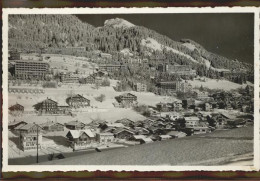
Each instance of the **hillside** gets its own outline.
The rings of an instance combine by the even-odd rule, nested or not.
[[[223,69],[233,71],[240,72],[240,74],[231,75],[228,79],[242,83],[246,80],[253,81],[251,69],[252,71],[253,65],[228,59],[219,55],[209,52],[201,45],[191,40],[185,39],[179,41],[175,41],[150,29],[140,26],[135,25],[125,20],[118,18],[106,20],[103,27],[95,27],[89,24],[83,22],[73,15],[11,15],[9,18],[9,48],[12,49],[38,50],[44,48],[60,48],[70,46],[76,47],[79,46],[95,45],[93,47],[104,52],[113,54],[116,52],[127,50],[129,54],[133,54],[140,57],[146,57],[147,56],[151,59],[162,55],[166,61],[172,64],[191,65],[193,69],[197,70],[197,74],[201,76],[206,76],[212,78],[217,78]],[[241,75],[241,70],[250,74],[248,77]]]

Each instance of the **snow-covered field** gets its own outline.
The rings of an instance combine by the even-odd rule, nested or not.
[[[119,119],[126,118],[132,119],[134,122],[145,118],[131,109],[117,108],[114,107],[113,103],[116,102],[115,97],[122,94],[128,92],[117,92],[111,87],[100,87],[99,89],[95,89],[92,85],[79,85],[75,86],[69,85],[64,85],[57,88],[45,88],[45,93],[37,95],[33,94],[9,94],[9,106],[19,103],[25,107],[25,111],[34,111],[34,105],[46,99],[47,97],[59,103],[59,105],[66,105],[65,101],[69,94],[80,94],[89,99],[90,101],[91,107],[86,108],[78,109],[77,116],[73,120],[76,119],[83,122],[88,123],[93,120],[100,119],[108,121],[113,122]],[[139,103],[151,106],[155,106],[157,103],[164,102],[171,102],[177,99],[176,98],[156,95],[152,93],[144,92],[137,92],[131,91],[130,93],[136,95]],[[18,119],[30,122],[45,122],[48,120],[56,120],[64,123],[72,120],[70,116],[54,116],[39,116],[32,114],[24,114],[24,117],[15,117],[9,116],[9,121],[18,120]],[[94,99],[102,94],[106,95],[105,96],[105,100],[103,102],[99,102]]]

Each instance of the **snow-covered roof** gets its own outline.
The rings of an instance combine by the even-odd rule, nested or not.
[[[185,117],[183,118],[187,121],[199,121],[199,118],[194,116],[190,117]]]
[[[91,130],[87,129],[85,130],[71,130],[67,133],[71,133],[71,134],[74,139],[78,138],[84,133],[86,133],[89,137],[93,138],[94,136],[94,135]]]

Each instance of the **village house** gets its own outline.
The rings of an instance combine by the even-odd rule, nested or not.
[[[87,126],[83,123],[77,120],[75,121],[71,121],[67,123],[65,123],[66,128],[70,129],[71,130],[81,130],[85,128],[83,127]]]
[[[140,140],[140,144],[145,144],[152,143],[154,141],[150,138],[143,138],[141,139]]]
[[[58,103],[55,101],[47,97],[47,99],[41,102],[34,105],[34,107],[36,110],[37,111],[44,114],[57,114],[58,112]]]
[[[86,98],[79,94],[75,95],[74,95],[67,98],[66,101],[69,106],[75,108],[85,107],[90,106],[90,100]]]
[[[97,141],[100,143],[110,143],[115,141],[115,138],[113,133],[105,132],[103,133],[97,133]]]
[[[160,141],[162,141],[167,140],[173,138],[169,135],[158,135],[158,138],[156,138]]]
[[[85,149],[91,146],[92,146],[92,144],[96,142],[96,140],[95,135],[91,132],[92,131],[88,129],[86,130],[71,130],[66,134],[66,138],[68,138],[68,142],[70,143],[71,149],[72,147],[74,151],[75,150]]]
[[[130,138],[128,139],[132,141],[139,142],[141,144],[140,140],[141,142],[141,140],[146,138],[146,136],[142,135],[134,135]]]
[[[17,103],[16,104],[9,107],[8,110],[9,108],[9,113],[15,115],[13,114],[18,115],[19,115],[23,113],[24,111],[24,106],[21,105]]]
[[[38,147],[40,150],[42,143],[42,127],[38,125],[29,123],[28,124],[22,125],[17,126],[15,129],[16,131],[19,135],[19,143],[21,150],[26,151],[34,150],[37,149],[37,141],[38,143]]]
[[[134,90],[138,92],[146,92],[147,90],[147,85],[145,84],[139,83],[135,83],[133,86]]]
[[[117,97],[116,98],[116,99],[121,106],[124,107],[129,107],[135,105],[137,102],[137,96],[134,95],[130,93],[126,93],[121,95]]]
[[[121,129],[117,129],[114,133],[115,138],[119,139],[123,139],[128,140],[135,134],[134,132],[127,129],[125,129],[119,128]]]
[[[199,125],[199,123],[200,119],[197,117],[191,116],[193,117],[184,117],[186,127],[194,127],[198,125]]]
[[[48,122],[41,124],[41,128],[42,127],[44,131],[51,132],[65,131],[64,130],[64,125],[60,123],[51,121],[52,122]]]
[[[23,121],[18,121],[14,120],[14,121],[8,123],[8,128],[9,130],[13,130],[17,127],[19,126],[23,126],[27,124],[27,122]]]
[[[60,79],[62,83],[79,83],[79,75],[71,72],[65,73],[66,72],[62,72],[60,75]]]
[[[149,130],[145,129],[147,128],[140,127],[136,126],[138,127],[134,127],[134,129],[137,135],[149,135],[150,134]]]

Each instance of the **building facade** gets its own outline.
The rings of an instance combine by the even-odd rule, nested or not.
[[[86,107],[90,106],[90,100],[86,98],[79,94],[73,96],[71,96],[66,99],[67,104],[71,107],[78,108],[82,107]]]
[[[20,60],[22,61],[16,61],[15,66],[15,77],[18,79],[29,79],[44,80],[49,73],[49,64],[45,62],[39,61],[24,61]]]

